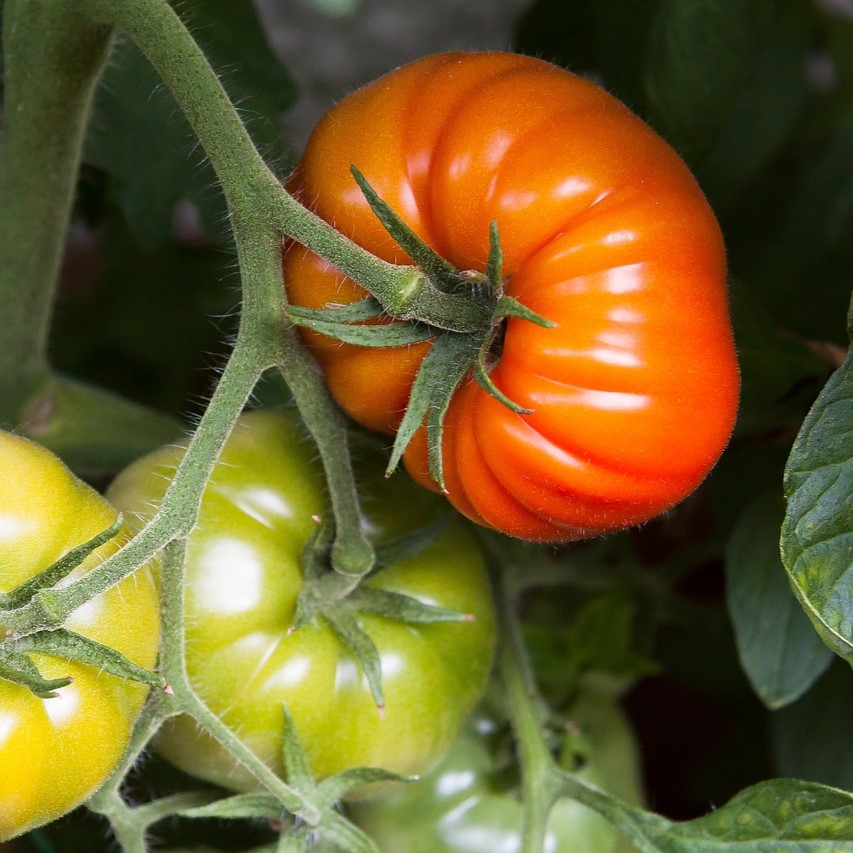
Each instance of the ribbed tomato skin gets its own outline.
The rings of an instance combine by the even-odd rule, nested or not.
[[[662,138],[601,87],[538,59],[503,53],[449,53],[427,57],[386,75],[343,99],[317,125],[291,183],[304,203],[363,247],[390,262],[410,261],[380,225],[349,172],[356,165],[382,198],[432,247],[460,269],[486,270],[490,222],[499,224],[508,294],[556,324],[548,329],[518,318],[506,321],[503,349],[490,377],[506,395],[534,413],[515,414],[468,379],[458,388],[448,411],[442,448],[448,497],[459,510],[477,522],[525,539],[562,542],[632,526],[663,512],[696,489],[728,442],[737,412],[739,376],[727,304],[725,248],[716,219],[688,168]],[[384,349],[358,348],[306,331],[340,405],[354,418],[369,427],[392,433],[399,424],[415,373],[430,344]],[[284,266],[289,298],[296,304],[317,308],[364,298],[363,289],[301,246],[286,251]],[[421,432],[405,454],[406,467],[423,485],[434,487],[427,474],[426,443]]]

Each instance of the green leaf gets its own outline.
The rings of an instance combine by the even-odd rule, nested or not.
[[[811,13],[803,4],[789,0],[754,0],[750,3],[722,2],[718,0],[663,0],[649,43],[646,85],[654,121],[699,173],[704,188],[718,204],[728,203],[774,154],[786,138],[801,109],[807,89],[805,62],[811,45]]]
[[[2,107],[2,100],[4,88],[4,61],[3,38],[4,3],[4,0],[0,0],[0,107]]]
[[[824,642],[837,654],[853,663],[853,356],[849,355],[843,365],[830,378],[805,420],[791,452],[785,472],[785,491],[789,502],[782,531],[782,557],[795,592]]]
[[[480,351],[473,367],[473,378],[484,391],[492,396],[512,411],[518,414],[532,414],[533,410],[522,406],[514,402],[497,387],[489,374],[485,361],[487,346],[484,346]]]
[[[110,477],[140,457],[183,436],[185,426],[178,420],[112,392],[62,376],[56,376],[25,406],[22,418],[24,434],[56,453],[69,467],[84,478]]]
[[[415,557],[434,544],[447,527],[453,517],[449,512],[439,517],[434,523],[420,527],[382,542],[376,547],[376,563],[368,575],[373,575],[386,568]]]
[[[642,114],[645,110],[645,95],[642,84],[643,63],[648,37],[660,0],[538,0],[528,7],[517,24],[514,46],[520,52],[552,61],[575,72],[600,78],[608,90]]]
[[[781,494],[765,493],[754,500],[742,514],[728,542],[726,564],[728,605],[734,627],[741,663],[756,693],[769,708],[779,708],[797,699],[818,679],[832,661],[832,654],[820,641],[791,591],[779,552],[779,534],[784,515],[784,503]]]
[[[211,168],[205,162],[192,131],[173,98],[139,50],[125,39],[118,44],[96,99],[94,119],[86,145],[85,160],[113,176],[115,194],[138,241],[151,249],[170,241],[175,203],[188,198],[199,204],[207,229],[213,234],[224,235],[225,205]],[[294,99],[293,82],[270,49],[251,0],[231,0],[227,3],[207,3],[202,0],[185,0],[179,9],[200,41],[213,67],[221,72],[223,84],[248,121],[249,130],[262,153],[272,162],[286,158],[289,150],[281,137],[278,118]]]
[[[556,326],[556,323],[540,315],[528,308],[516,299],[509,296],[503,295],[498,300],[496,308],[496,316],[501,317],[514,317],[529,321],[543,328],[552,328]]]
[[[299,320],[310,320],[314,319],[337,323],[350,323],[372,319],[380,316],[384,310],[378,300],[373,297],[366,298],[346,305],[321,309],[310,309],[299,306],[290,306],[289,311],[291,315]]]
[[[391,782],[406,782],[415,781],[417,777],[408,777],[380,768],[352,768],[334,775],[324,780],[318,785],[317,789],[326,803],[331,804],[337,802],[344,797],[346,793],[355,788],[376,783]]]
[[[490,224],[490,248],[486,272],[487,278],[492,285],[497,290],[502,289],[503,275],[503,255],[500,241],[498,225],[496,220],[492,220]]]
[[[772,716],[771,721],[772,748],[777,769],[781,774],[830,785],[853,792],[853,728],[850,724],[853,719],[853,674],[841,661],[837,661],[802,698]]]
[[[786,300],[793,299],[793,312],[800,312],[821,293],[796,293],[796,288],[801,287],[803,271],[828,251],[841,246],[849,246],[849,236],[853,227],[853,171],[849,168],[853,159],[853,115],[848,114],[831,135],[809,158],[801,168],[801,172],[786,182],[787,203],[784,217],[776,235],[768,244],[761,259],[764,270],[774,284],[774,289],[768,289],[768,295],[776,295],[784,309]],[[788,283],[776,292],[778,278]],[[825,302],[818,302],[819,311],[825,309]]]
[[[634,821],[639,837],[645,841],[644,849],[664,853],[727,853],[731,851],[747,851],[751,853],[802,853],[807,850],[823,853],[849,851],[853,842],[853,794],[817,784],[795,780],[777,779],[760,783],[739,793],[725,805],[705,816],[688,822],[674,823],[651,813],[632,810]]]
[[[562,631],[554,625],[523,624],[524,634],[539,681],[553,693],[562,694],[574,690],[581,676],[592,671],[620,678],[654,674],[659,666],[635,651],[635,626],[637,604],[623,589],[587,600]]]

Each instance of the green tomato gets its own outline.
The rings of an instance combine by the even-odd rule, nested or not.
[[[30,658],[46,679],[70,676],[73,682],[59,689],[55,697],[39,698],[26,688],[0,678],[0,842],[57,818],[79,805],[103,783],[123,753],[148,688],[105,673],[93,666],[35,652]],[[117,513],[99,494],[78,479],[49,450],[16,435],[0,431],[0,592],[9,593],[73,549],[112,526]],[[159,639],[159,601],[151,572],[144,567],[121,583],[73,611],[64,627],[113,648],[147,669],[155,664]],[[94,551],[70,576],[77,579],[116,551],[130,537],[126,530]]]
[[[412,625],[375,615],[359,614],[359,622],[380,651],[385,702],[384,716],[379,713],[358,662],[322,618],[289,635],[302,582],[300,563],[303,548],[316,527],[315,517],[328,512],[325,484],[311,443],[294,419],[269,412],[252,412],[241,417],[206,488],[197,525],[188,539],[186,570],[186,643],[189,680],[202,699],[265,762],[282,776],[283,706],[288,707],[313,772],[318,779],[357,766],[383,767],[406,775],[426,772],[446,753],[481,693],[490,671],[494,641],[494,621],[489,585],[482,559],[471,537],[454,522],[424,551],[367,579],[369,585],[410,595],[427,602],[474,616],[474,621]],[[375,543],[433,521],[443,505],[399,475],[385,482],[378,458],[370,458],[364,499],[365,529]],[[161,754],[185,772],[238,791],[255,788],[254,778],[189,718],[178,718],[165,727],[155,745]],[[153,514],[186,448],[172,445],[136,462],[116,480],[108,496],[138,526]]]
[[[508,785],[506,769],[489,748],[487,736],[497,725],[491,717],[477,717],[465,729],[446,760],[429,775],[383,797],[351,806],[353,817],[375,840],[381,853],[514,853],[521,850],[523,810],[515,778]],[[583,735],[589,749],[580,777],[628,801],[639,805],[642,798],[636,745],[629,725],[613,700],[585,691],[571,708],[568,715]],[[634,849],[605,819],[577,801],[562,799],[554,805],[549,818],[544,853],[610,853]]]

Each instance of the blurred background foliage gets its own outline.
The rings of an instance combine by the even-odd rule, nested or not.
[[[673,818],[701,815],[750,783],[780,774],[853,789],[853,686],[849,669],[820,643],[790,592],[779,556],[783,467],[802,419],[846,349],[846,312],[853,280],[853,2],[847,0],[495,0],[481,5],[451,0],[429,5],[429,20],[404,0],[319,0],[210,3],[181,0],[180,9],[238,104],[260,149],[283,177],[293,164],[313,114],[370,76],[421,54],[448,48],[509,48],[545,58],[592,78],[627,102],[672,144],[691,165],[721,220],[729,250],[733,314],[743,376],[741,413],[733,443],[706,484],[677,509],[642,529],[557,551],[504,542],[504,551],[538,582],[523,598],[528,637],[542,688],[557,705],[568,701],[564,688],[582,678],[607,677],[622,694],[643,746],[649,806]],[[235,328],[239,291],[222,199],[213,175],[174,102],[133,46],[120,39],[96,101],[51,340],[55,365],[63,371],[190,421],[199,414]],[[90,850],[104,829],[78,813],[28,840],[32,851]],[[137,780],[140,793],[168,790],[175,781],[160,763],[152,761]],[[228,836],[212,829],[218,847],[263,842],[265,834]],[[257,391],[262,402],[283,402],[287,390],[271,381]]]

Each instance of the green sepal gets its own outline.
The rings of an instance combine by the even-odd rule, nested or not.
[[[315,837],[315,833],[311,830],[305,827],[301,827],[291,833],[281,835],[275,849],[275,853],[308,853],[316,848]]]
[[[495,317],[514,317],[526,320],[535,324],[543,328],[552,328],[556,326],[556,323],[543,317],[525,306],[515,298],[505,295],[501,295],[498,300]]]
[[[76,568],[84,562],[87,557],[99,547],[117,536],[122,528],[122,518],[120,514],[110,527],[102,531],[86,542],[74,547],[52,564],[12,591],[0,597],[0,608],[10,610],[22,606],[41,590],[52,587],[67,576]]]
[[[417,556],[434,544],[447,527],[454,515],[450,513],[445,513],[433,523],[385,541],[376,548],[376,563],[367,576],[372,576],[386,568]]]
[[[503,255],[500,240],[498,227],[496,219],[490,223],[490,249],[487,263],[486,276],[496,292],[501,293],[503,285]]]
[[[32,661],[24,654],[14,651],[3,651],[0,655],[0,679],[17,684],[28,689],[36,696],[43,699],[54,698],[58,696],[55,691],[71,683],[71,678],[44,679]]]
[[[105,645],[66,629],[59,629],[51,631],[42,631],[31,634],[17,640],[15,645],[16,651],[24,653],[35,652],[48,654],[65,659],[90,665],[120,678],[154,687],[164,688],[166,683],[162,676],[135,664],[117,651]]]
[[[430,472],[440,488],[444,489],[443,470],[441,455],[441,434],[444,417],[455,390],[468,371],[479,347],[469,336],[451,332],[447,332],[437,339],[422,362],[411,390],[408,406],[397,433],[386,473],[390,475],[396,468],[405,450],[415,433],[426,419]]]
[[[380,716],[384,716],[385,705],[381,674],[381,660],[376,646],[370,636],[361,628],[355,615],[345,605],[325,609],[322,614],[338,638],[357,657]]]
[[[344,305],[319,309],[312,309],[296,305],[291,305],[287,308],[293,320],[300,325],[308,325],[300,321],[317,320],[336,323],[349,323],[360,322],[376,318],[385,313],[381,303],[374,297],[370,296],[364,299]]]
[[[352,166],[350,171],[375,215],[394,240],[431,279],[441,281],[457,276],[459,271],[423,242],[423,240],[410,229],[387,203],[383,201],[356,167]]]
[[[313,780],[304,749],[299,739],[296,727],[288,709],[284,706],[285,728],[282,757],[289,783],[319,808],[321,815],[320,823],[314,827],[300,827],[281,837],[278,849],[289,850],[312,849],[317,836],[336,844],[342,849],[356,853],[378,853],[376,846],[366,834],[334,809],[334,805],[352,785],[360,784],[358,768],[332,777],[318,784]],[[376,772],[386,772],[361,769],[362,773],[366,772],[371,780]],[[308,846],[303,848],[299,847],[302,838]]]
[[[304,547],[300,566],[304,582],[297,599],[294,617],[287,633],[291,634],[312,622],[321,610],[323,605],[322,590],[322,580],[325,568],[328,564],[333,532],[330,523],[319,519]]]
[[[329,805],[338,801],[348,792],[352,789],[363,785],[387,782],[416,782],[418,777],[412,776],[406,776],[380,768],[365,768],[352,768],[336,774],[321,782],[317,788],[323,802]]]
[[[253,792],[218,799],[213,802],[179,811],[180,816],[192,819],[218,818],[227,819],[280,819],[284,813],[283,807],[274,796],[260,792]]]
[[[453,622],[473,621],[473,615],[425,603],[412,596],[373,587],[362,586],[352,592],[347,600],[347,605],[358,612],[379,615],[411,624],[422,623]]]
[[[342,342],[364,347],[384,348],[402,346],[421,342],[436,337],[439,331],[424,323],[399,322],[373,325],[362,325],[341,319],[324,319],[320,317],[307,317],[298,312],[291,310],[291,318],[294,324],[304,327]],[[318,314],[322,312],[312,312]]]
[[[480,387],[512,411],[518,414],[532,414],[533,410],[521,406],[513,401],[508,397],[495,385],[488,372],[485,365],[485,353],[489,347],[485,346],[481,348],[473,367],[473,375],[475,380]]]
[[[289,783],[298,790],[305,791],[315,786],[305,751],[299,739],[291,713],[284,705],[282,709],[285,722],[282,755],[284,765]]]

